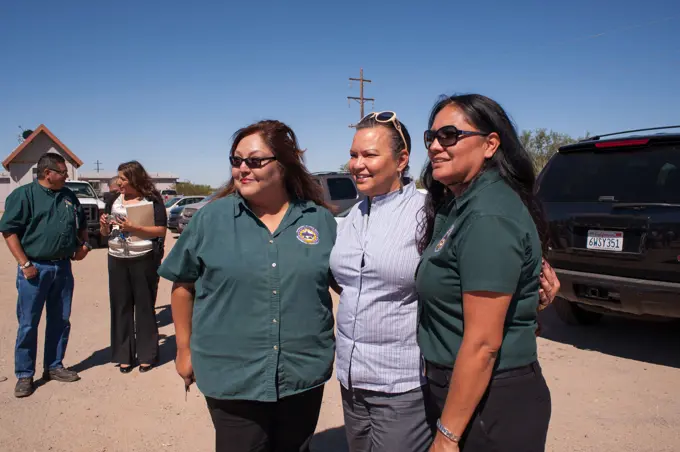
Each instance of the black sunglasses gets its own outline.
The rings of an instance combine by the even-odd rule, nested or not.
[[[254,157],[244,158],[236,156],[231,156],[229,159],[232,166],[236,168],[236,167],[240,167],[243,162],[245,162],[247,167],[251,169],[258,168],[265,166],[265,162],[276,160],[276,156],[266,157]]]
[[[488,136],[489,133],[474,131],[466,131],[457,129],[455,126],[449,125],[450,126],[445,126],[435,131],[427,130],[424,133],[424,140],[425,146],[428,150],[436,139],[442,147],[447,147],[455,145],[461,137],[474,136]]]

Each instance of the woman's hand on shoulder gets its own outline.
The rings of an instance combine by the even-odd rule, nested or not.
[[[551,304],[561,288],[560,282],[552,266],[543,258],[540,277],[539,302],[539,309],[542,310]]]

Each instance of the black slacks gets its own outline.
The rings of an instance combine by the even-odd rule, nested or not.
[[[155,364],[159,357],[158,330],[154,306],[157,285],[156,281],[158,266],[152,252],[139,257],[131,258],[120,258],[109,256],[108,260],[109,278],[109,288],[111,312],[111,337],[112,361],[116,363],[133,365],[137,362],[144,364]]]
[[[471,419],[466,430],[462,436],[460,447],[461,452],[544,452],[551,412],[551,401],[549,389],[537,362],[524,367],[494,374],[487,390]],[[426,362],[427,383],[426,406],[430,422],[436,434],[436,421],[441,415],[447,397],[452,370]]]
[[[311,442],[319,416],[323,394],[323,385],[302,393],[280,399],[276,402],[262,402],[243,400],[220,400],[206,397],[208,406],[216,432],[216,452],[309,452]]]

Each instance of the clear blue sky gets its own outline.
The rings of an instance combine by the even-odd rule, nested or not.
[[[4,157],[15,148],[20,125],[31,129],[43,122],[85,162],[83,170],[92,171],[96,160],[102,161],[105,170],[114,170],[120,162],[137,158],[151,171],[169,171],[197,183],[219,184],[229,178],[228,152],[231,134],[240,127],[263,118],[277,118],[292,126],[307,152],[306,161],[311,171],[334,170],[347,160],[353,130],[347,127],[359,117],[359,104],[349,106],[345,96],[358,94],[358,84],[349,89],[347,77],[358,77],[360,66],[374,83],[367,85],[366,96],[376,97],[375,110],[395,110],[413,135],[412,170],[419,172],[426,158],[421,138],[431,106],[440,93],[478,92],[495,98],[508,110],[520,129],[548,128],[574,135],[680,123],[680,3],[676,0],[614,0],[447,2],[359,2],[173,1],[38,1],[2,2],[0,9],[0,153]]]

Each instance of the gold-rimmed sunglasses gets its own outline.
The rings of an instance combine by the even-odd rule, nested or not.
[[[403,143],[406,150],[410,153],[410,150],[403,134],[400,121],[399,121],[395,112],[391,111],[383,111],[381,112],[372,112],[362,118],[359,123],[369,119],[373,119],[379,123],[391,123],[393,126],[399,133]]]

